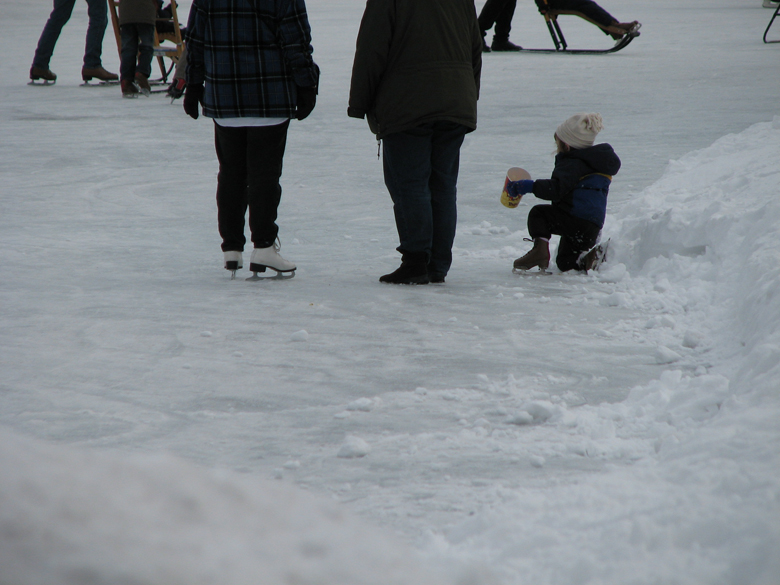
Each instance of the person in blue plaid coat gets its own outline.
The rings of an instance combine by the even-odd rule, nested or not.
[[[242,254],[246,240],[244,235],[245,217],[248,207],[251,238],[254,248],[250,262],[250,270],[262,273],[267,266],[280,273],[293,273],[297,265],[279,255],[277,213],[282,191],[280,180],[290,118],[304,120],[315,106],[320,71],[312,58],[311,32],[304,0],[193,0],[187,26],[187,87],[184,98],[184,111],[196,120],[201,112],[214,120],[216,153],[219,163],[217,194],[218,222],[226,268],[234,272],[243,267]]]

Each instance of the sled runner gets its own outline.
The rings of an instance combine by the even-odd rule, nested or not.
[[[777,17],[780,12],[780,3],[775,10],[764,33],[763,38],[763,42],[768,44],[771,43],[780,43],[780,39],[774,40],[767,40],[767,35],[773,23]]]
[[[519,52],[560,53],[583,54],[604,54],[617,52],[629,45],[634,39],[640,35],[639,30],[641,25],[637,23],[635,27],[624,34],[611,48],[603,49],[569,49],[557,19],[558,15],[573,15],[584,19],[608,33],[613,32],[579,12],[563,10],[555,10],[547,8],[547,0],[536,0],[540,12],[544,18],[555,48],[547,49],[523,48]]]
[[[160,11],[155,29],[154,42],[154,57],[156,57],[161,74],[161,78],[155,81],[149,80],[152,84],[167,84],[169,75],[176,65],[184,52],[184,43],[181,32],[177,11],[177,0],[171,0],[169,6]],[[121,62],[121,37],[118,14],[118,8],[121,0],[109,0],[109,7],[119,55]],[[170,59],[170,65],[166,68],[164,58]]]

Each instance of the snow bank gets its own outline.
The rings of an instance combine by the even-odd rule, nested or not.
[[[725,136],[706,149],[691,153],[671,163],[661,179],[624,207],[606,230],[616,242],[614,259],[625,266],[638,282],[646,285],[644,294],[635,297],[631,302],[649,305],[661,298],[667,313],[695,315],[707,333],[719,336],[712,343],[731,353],[741,353],[746,358],[759,347],[780,342],[780,297],[777,293],[780,280],[780,199],[780,119],[778,115],[772,123],[757,124],[739,134]]]
[[[137,585],[260,584],[267,585],[428,584],[445,582],[423,567],[413,552],[349,516],[342,506],[314,497],[288,484],[260,482],[231,473],[210,472],[169,456],[133,457],[48,445],[3,432],[0,436],[0,579],[1,585]]]
[[[525,439],[538,447],[538,456],[549,466],[570,453],[607,462],[607,472],[540,489],[508,490],[500,495],[506,502],[455,528],[436,544],[442,554],[467,555],[504,568],[507,581],[565,584],[611,583],[780,584],[780,275],[780,116],[771,123],[761,123],[670,163],[664,177],[623,206],[605,227],[605,237],[612,237],[611,258],[596,278],[613,286],[603,304],[632,308],[650,316],[637,332],[657,343],[657,363],[665,369],[656,381],[632,389],[626,400],[613,404],[570,406],[535,400],[531,393],[507,422],[514,425],[539,425]],[[523,399],[524,383],[510,378],[504,390]]]

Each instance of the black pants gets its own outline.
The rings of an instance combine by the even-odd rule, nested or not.
[[[494,36],[499,39],[508,39],[511,28],[511,22],[515,11],[517,0],[487,0],[478,17],[479,27],[484,37],[486,31],[495,25]]]
[[[573,269],[581,269],[578,264],[579,256],[596,245],[601,229],[598,225],[586,220],[575,217],[563,210],[553,205],[536,205],[530,211],[528,217],[528,230],[531,238],[545,238],[549,240],[553,234],[561,236],[556,259],[556,266],[563,272]]]
[[[608,26],[617,21],[613,16],[594,2],[590,0],[548,0],[548,5],[551,10],[565,10],[579,13],[602,26]]]
[[[273,245],[278,233],[278,227],[275,222],[282,191],[280,181],[289,120],[279,125],[256,127],[225,127],[215,123],[215,143],[219,166],[217,193],[218,221],[219,232],[223,240],[222,251],[243,251],[246,240],[244,234],[245,216],[248,207],[251,238],[255,248],[264,248]]]

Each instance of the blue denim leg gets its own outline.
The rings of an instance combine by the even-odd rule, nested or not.
[[[49,68],[50,60],[62,29],[71,16],[76,0],[54,0],[53,5],[53,9],[47,22],[41,34],[34,57],[33,66],[45,69]]]
[[[436,274],[447,275],[452,262],[452,248],[456,232],[457,214],[457,180],[459,172],[459,154],[467,130],[465,126],[452,123],[439,123],[439,128],[433,135],[432,165],[430,184],[433,221],[433,232],[431,254],[429,262],[429,274]]]
[[[139,50],[137,66],[137,71],[142,74],[147,78],[151,76],[154,46],[154,25],[146,23],[136,24],[139,41]]]
[[[83,63],[84,67],[91,68],[101,67],[102,63],[101,59],[103,40],[108,21],[108,9],[106,0],[87,0],[89,21],[86,38],[85,53]]]
[[[446,122],[435,122],[406,131],[388,135],[383,138],[384,175],[385,182],[394,204],[394,212],[400,243],[398,251],[404,254],[425,254],[429,263],[429,271],[446,275],[451,264],[451,251],[457,219],[456,198],[456,188],[459,163],[459,153],[466,130],[462,125]]]
[[[120,79],[125,80],[134,80],[136,69],[136,61],[138,53],[138,36],[135,24],[124,24],[120,26],[121,48],[120,71]]]
[[[151,64],[153,59],[154,39],[154,25],[146,23],[130,23],[120,26],[121,47],[120,79],[134,80],[136,71],[149,78],[151,74]]]

